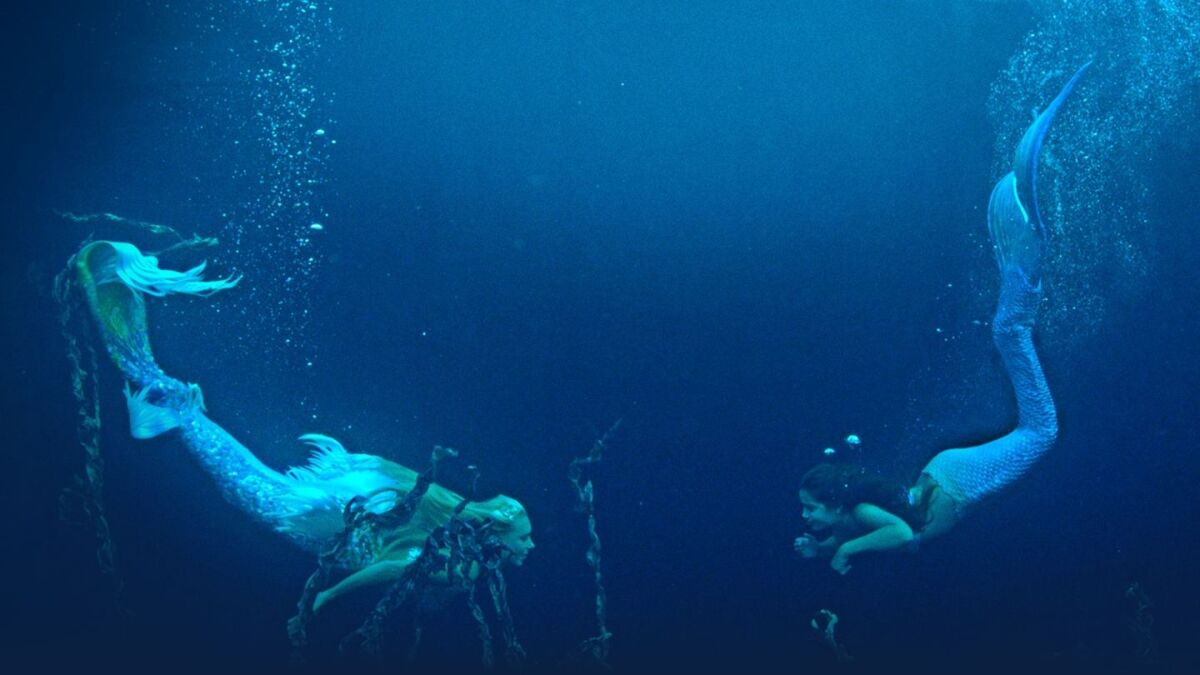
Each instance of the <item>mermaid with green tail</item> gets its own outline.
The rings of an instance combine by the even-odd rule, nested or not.
[[[348,452],[336,439],[312,433],[299,438],[316,449],[308,465],[280,473],[263,464],[253,453],[207,416],[201,389],[166,375],[154,360],[147,333],[145,295],[160,297],[172,294],[208,296],[237,286],[240,276],[208,281],[203,278],[204,264],[182,272],[160,268],[157,260],[125,242],[98,241],[87,244],[71,260],[78,286],[99,330],[106,350],[123,375],[132,436],[141,440],[177,430],[189,451],[215,479],[225,499],[310,552],[321,552],[345,530],[345,506],[356,497],[364,501],[367,512],[384,513],[398,504],[417,484],[417,472],[377,456]],[[314,610],[341,594],[361,587],[396,581],[419,556],[430,533],[448,522],[464,498],[436,484],[429,486],[408,523],[349,547],[338,563],[349,575],[317,596]],[[504,560],[520,566],[533,546],[530,521],[523,506],[511,497],[501,496],[467,504],[459,517],[487,522],[504,546]]]
[[[805,519],[812,531],[829,533],[822,541],[808,533],[795,540],[795,549],[805,557],[830,556],[832,568],[843,574],[850,570],[850,559],[865,552],[912,549],[919,543],[947,533],[969,510],[1020,478],[1057,441],[1057,413],[1033,341],[1033,331],[1042,294],[1041,274],[1042,252],[1046,231],[1037,206],[1036,177],[1039,151],[1052,120],[1090,63],[1083,65],[1065,85],[1048,107],[1037,116],[1018,144],[1012,170],[995,185],[988,204],[988,228],[1001,278],[1000,295],[992,325],[993,338],[1018,401],[1017,428],[1004,436],[978,446],[945,450],[937,454],[922,470],[914,486],[907,488],[864,476],[858,467],[819,465],[803,476],[799,493]]]

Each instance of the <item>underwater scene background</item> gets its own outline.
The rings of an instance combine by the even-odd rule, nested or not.
[[[378,591],[348,596],[312,622],[303,667],[293,663],[286,625],[316,559],[234,509],[173,435],[132,440],[118,372],[100,355],[78,400],[52,281],[89,236],[160,250],[198,234],[220,243],[163,254],[163,265],[182,270],[207,259],[209,276],[244,275],[238,287],[209,299],[150,299],[149,331],[164,371],[203,386],[209,415],[277,470],[306,461],[299,435],[313,431],[422,471],[435,444],[459,450],[438,480],[465,493],[478,466],[478,495],[511,494],[527,506],[537,546],[524,566],[506,571],[508,602],[529,670],[595,669],[579,644],[598,633],[588,531],[567,471],[619,419],[600,463],[591,467],[614,671],[970,669],[1173,671],[1200,665],[1195,424],[1200,353],[1198,198],[1200,6],[1185,1],[597,2],[482,3],[259,0],[49,3],[11,10],[5,30],[4,255],[5,569],[3,659],[51,668],[149,665],[173,668],[462,671],[481,667],[479,630],[461,596],[434,592],[421,602],[421,649],[412,651],[414,606],[391,616],[377,661],[337,649],[376,604]],[[1051,246],[1036,341],[1060,415],[1058,444],[1016,485],[918,553],[865,556],[844,576],[791,550],[804,527],[796,494],[800,475],[829,456],[908,482],[937,450],[976,443],[1012,429],[1016,409],[988,331],[998,282],[984,218],[990,186],[1007,170],[1019,136],[1079,65],[1094,63],[1060,112],[1043,149],[1038,191]],[[81,439],[98,438],[103,468],[79,485],[102,501],[61,495],[86,468]],[[825,608],[837,614],[837,653],[809,623]],[[100,428],[78,430],[80,401],[99,404]],[[113,546],[97,556],[101,521]]]

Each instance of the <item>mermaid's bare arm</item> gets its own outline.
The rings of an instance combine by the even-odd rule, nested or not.
[[[367,587],[393,583],[399,580],[413,561],[405,560],[383,560],[369,565],[349,575],[330,588],[317,594],[313,606],[313,611],[318,613],[325,604],[348,593]]]

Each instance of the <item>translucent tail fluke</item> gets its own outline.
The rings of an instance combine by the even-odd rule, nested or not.
[[[1041,219],[1037,199],[1037,190],[1036,183],[1038,159],[1043,141],[1055,116],[1079,80],[1091,65],[1090,61],[1079,68],[1049,105],[1037,116],[1020,141],[1014,159],[1013,172],[1016,178],[1017,192],[1028,211],[1034,226],[1044,232],[1044,225]]]
[[[1050,125],[1062,104],[1089,66],[1090,62],[1079,69],[1045,110],[1037,116],[1020,141],[1014,159],[1013,170],[1002,178],[993,189],[988,207],[988,226],[998,265],[1003,273],[1014,268],[1020,271],[1028,283],[1035,286],[1039,283],[1041,271],[1042,244],[1047,233],[1037,206],[1036,182],[1038,158],[1042,144]]]
[[[154,361],[147,336],[143,293],[160,297],[173,293],[204,296],[236,286],[241,277],[237,275],[211,281],[203,280],[204,263],[183,272],[159,268],[157,257],[142,254],[132,243],[98,241],[86,245],[72,260],[81,289],[93,317],[100,328],[107,351],[125,375],[139,390],[164,378]]]

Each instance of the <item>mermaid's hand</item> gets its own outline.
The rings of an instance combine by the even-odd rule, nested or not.
[[[794,546],[795,551],[800,554],[803,558],[809,559],[817,557],[819,553],[819,544],[812,534],[806,533],[795,539]]]
[[[839,548],[832,558],[830,563],[832,568],[841,575],[844,575],[850,571],[851,567],[849,563],[849,555],[845,553],[843,548]]]

